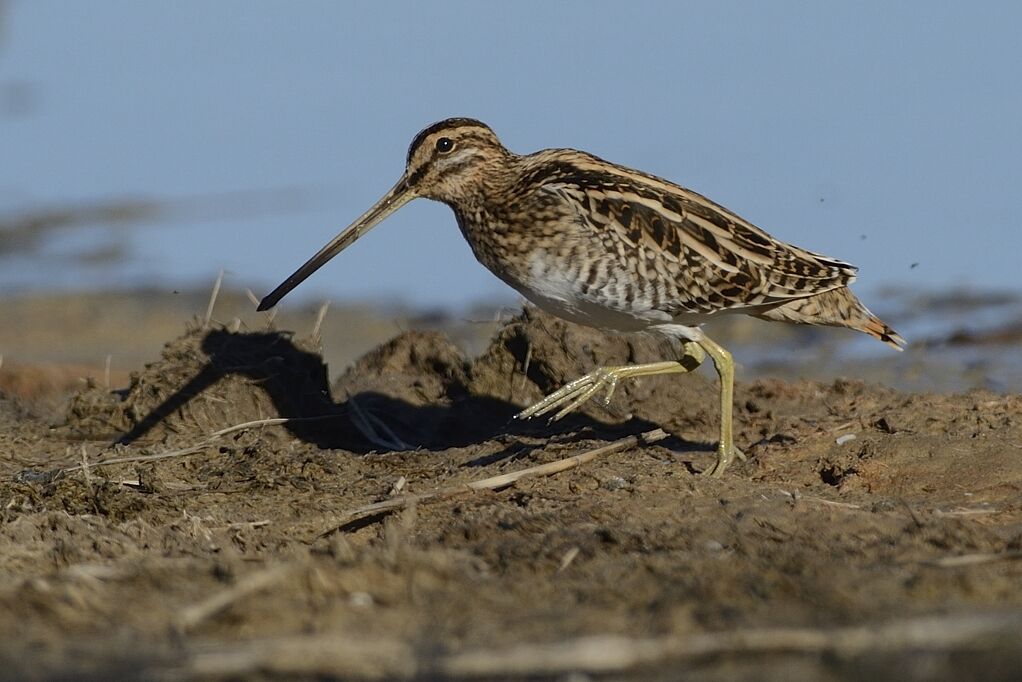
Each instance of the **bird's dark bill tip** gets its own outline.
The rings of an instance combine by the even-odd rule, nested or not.
[[[263,312],[275,306],[276,301],[271,301],[269,295],[261,300],[256,309],[258,313],[259,312]]]

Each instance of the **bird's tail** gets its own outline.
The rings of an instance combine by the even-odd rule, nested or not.
[[[906,343],[905,339],[889,326],[866,309],[869,319],[862,327],[855,327],[859,330],[887,344],[896,350],[900,351],[904,350]]]
[[[791,300],[769,309],[760,312],[756,315],[764,319],[807,324],[846,327],[865,333],[900,351],[904,349],[906,341],[888,325],[871,313],[847,287],[841,287],[826,292],[805,298]]]

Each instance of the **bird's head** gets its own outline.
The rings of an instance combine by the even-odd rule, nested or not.
[[[409,147],[405,170],[398,182],[381,199],[260,302],[258,310],[267,310],[328,261],[405,204],[418,197],[433,199],[455,206],[484,197],[489,187],[503,179],[512,155],[501,143],[490,128],[477,120],[465,118],[450,118],[434,124],[417,134]]]
[[[488,126],[476,120],[464,118],[452,118],[434,124],[421,131],[413,140],[408,151],[406,167],[403,179],[409,192],[415,195],[452,204],[457,204],[483,195],[487,185],[499,180],[511,155]]]

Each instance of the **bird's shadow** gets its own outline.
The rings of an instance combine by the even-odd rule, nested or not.
[[[336,402],[331,394],[327,367],[320,354],[299,348],[288,335],[278,332],[233,332],[214,328],[204,333],[200,344],[206,359],[190,378],[172,389],[171,395],[146,413],[118,442],[128,444],[143,438],[162,422],[205,393],[223,378],[238,374],[248,380],[245,384],[265,393],[279,416],[289,420],[282,425],[296,438],[324,449],[340,449],[361,454],[373,451],[426,448],[432,450],[466,446],[496,438],[505,440],[506,448],[468,462],[468,466],[482,466],[507,458],[522,457],[551,437],[563,442],[588,439],[612,439],[656,428],[654,423],[634,417],[622,423],[606,423],[578,413],[552,424],[541,418],[525,422],[514,419],[522,406],[498,398],[473,394],[464,386],[451,386],[445,403],[422,405],[374,391],[363,391]],[[376,424],[401,446],[386,448],[366,434],[365,421]],[[660,443],[673,450],[690,451],[706,447],[671,436]]]

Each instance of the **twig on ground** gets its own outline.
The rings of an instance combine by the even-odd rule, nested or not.
[[[942,568],[953,568],[978,565],[1003,561],[1017,560],[1022,559],[1022,550],[1016,550],[1002,553],[978,553],[944,557],[932,560],[923,561],[924,564]]]
[[[1022,620],[1017,614],[907,620],[870,627],[850,627],[827,630],[795,628],[762,629],[700,634],[687,637],[670,636],[658,638],[638,639],[616,636],[595,636],[548,644],[524,644],[501,651],[473,651],[451,655],[440,661],[440,673],[457,677],[560,675],[575,670],[596,673],[607,673],[675,660],[762,653],[829,654],[845,657],[908,650],[942,650],[980,639],[991,632],[1008,631],[1013,624],[1018,627]]]
[[[90,495],[94,496],[95,494],[92,484],[92,478],[90,470],[90,464],[88,461],[86,446],[82,444],[80,452],[80,460],[81,462],[80,467],[83,473],[83,476],[86,486],[89,491]]]
[[[994,514],[998,513],[1002,510],[993,508],[958,508],[946,511],[938,509],[933,512],[937,516],[964,517],[974,516]]]
[[[407,450],[412,448],[404,443],[379,419],[363,410],[353,396],[349,396],[346,402],[352,409],[352,422],[363,436],[373,445],[390,451]],[[385,432],[383,436],[377,431],[376,426]]]
[[[524,390],[525,387],[528,381],[528,372],[530,368],[533,350],[531,341],[527,341],[526,351],[522,366],[522,375],[519,390]],[[512,378],[512,389],[510,399],[514,401],[514,397],[513,376]]]
[[[267,519],[249,522],[235,522],[231,523],[226,526],[229,529],[254,529],[263,527],[271,524],[272,520]]]
[[[369,680],[413,678],[416,672],[415,648],[411,644],[389,637],[374,637],[313,634],[263,639],[197,651],[171,669],[167,679],[245,679],[259,677],[352,679]]]
[[[330,301],[328,300],[323,303],[318,310],[315,320],[311,335],[311,337],[317,345],[321,345],[321,328],[330,305]]]
[[[207,308],[203,323],[203,329],[208,328],[210,324],[215,304],[221,288],[225,272],[224,269],[221,269],[215,282],[213,287]]]
[[[567,569],[579,554],[580,548],[576,545],[567,550],[561,560],[557,573],[561,573]]]
[[[629,672],[660,666],[674,666],[675,677],[686,669],[682,667],[710,659],[738,661],[751,654],[818,658],[822,656],[871,660],[879,654],[898,655],[910,652],[953,652],[988,645],[992,638],[1007,638],[1011,642],[1019,641],[1022,613],[988,613],[920,618],[831,629],[809,628],[766,628],[642,638],[615,635],[589,636],[553,642],[517,644],[500,648],[475,648],[452,653],[417,653],[414,645],[395,637],[362,637],[350,632],[290,636],[227,644],[213,650],[197,647],[171,670],[182,679],[213,677],[241,679],[249,676],[381,679],[515,679],[563,676],[571,673],[606,674]]]
[[[268,587],[284,579],[294,567],[286,565],[276,565],[245,576],[230,588],[220,591],[201,601],[180,611],[174,621],[175,628],[180,632],[186,632],[225,610],[236,602]]]
[[[399,494],[405,488],[407,481],[405,476],[401,475],[395,482],[392,486],[388,494],[389,497],[393,497]]]
[[[322,537],[331,534],[346,524],[358,518],[395,510],[425,501],[465,494],[480,490],[493,490],[506,487],[524,478],[538,476],[548,476],[574,468],[604,455],[632,447],[641,443],[650,444],[665,438],[669,435],[660,428],[635,436],[629,436],[612,442],[603,446],[552,462],[509,473],[447,487],[426,493],[396,497],[360,507],[343,514],[340,520],[318,536]]]
[[[227,427],[212,433],[199,443],[188,447],[155,454],[115,457],[102,460],[86,465],[92,468],[106,465],[135,462],[153,461],[189,455],[199,452],[209,446],[218,438],[231,433],[260,426],[276,425],[324,420],[338,417],[342,414],[332,414],[310,417],[280,418],[271,418],[251,421]],[[62,468],[58,475],[62,475],[85,469],[85,464]]]
[[[783,489],[778,490],[787,497],[791,498],[793,502],[800,502],[804,501],[817,503],[838,508],[861,510],[861,505],[830,500],[821,497],[805,496],[798,493],[793,493]]]
[[[898,501],[904,508],[907,511],[915,526],[920,529],[924,527],[924,523],[910,504],[904,498],[899,498]]]
[[[114,464],[134,462],[153,461],[171,458],[193,454],[202,450],[211,443],[207,440],[195,445],[185,448],[155,454],[131,456],[117,457],[102,460],[90,465],[93,467],[97,467]],[[85,468],[81,465],[77,465],[63,468],[59,472],[60,475],[71,473]]]
[[[385,422],[371,412],[366,412],[365,417],[383,432],[387,439],[392,445],[392,450],[411,450],[415,448],[401,440]]]

